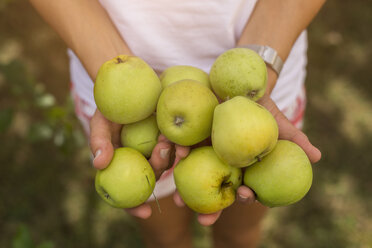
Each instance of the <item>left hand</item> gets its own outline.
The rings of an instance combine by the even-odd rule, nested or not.
[[[285,116],[278,108],[270,96],[265,95],[257,102],[269,110],[276,120],[279,130],[279,139],[289,140],[297,144],[304,150],[312,164],[319,161],[321,157],[321,152],[314,146],[310,142],[307,136],[300,130],[295,127]],[[237,190],[237,194],[236,199],[240,202],[247,204],[255,203],[256,199],[254,192],[248,187],[242,184]],[[205,226],[209,226],[213,224],[217,221],[221,214],[223,210],[218,211],[218,212],[210,214],[198,214],[198,220],[200,224]],[[177,191],[174,195],[174,200],[176,205],[180,207],[186,206],[185,205]]]

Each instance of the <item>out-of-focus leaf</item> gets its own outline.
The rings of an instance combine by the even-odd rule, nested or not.
[[[66,115],[66,111],[65,108],[58,106],[53,106],[52,108],[48,109],[47,116],[50,121],[55,121],[63,119]]]
[[[37,94],[41,95],[45,93],[45,85],[41,83],[35,83],[34,86],[34,90],[35,94]]]
[[[78,147],[79,145],[80,147],[86,144],[86,138],[81,130],[76,129],[76,130],[73,131],[73,136]]]
[[[59,131],[54,137],[54,143],[56,146],[60,146],[64,144],[65,140],[65,136],[64,136],[63,132]]]
[[[6,65],[2,65],[0,69],[4,76],[5,80],[9,85],[11,90],[14,95],[18,95],[21,94],[26,91],[30,91],[31,86],[26,83],[30,81],[30,80],[27,76],[26,70],[24,65],[20,62],[16,60],[15,60]]]
[[[44,94],[42,95],[36,99],[36,102],[37,106],[44,108],[47,108],[52,106],[56,104],[55,97],[53,95],[49,94]]]
[[[43,123],[35,123],[30,127],[29,132],[28,139],[32,142],[36,142],[44,140],[47,140],[51,138],[53,134],[53,129],[49,126]]]
[[[0,133],[3,133],[7,131],[11,124],[13,119],[13,115],[14,113],[12,109],[11,108],[7,108],[9,109],[0,110]]]
[[[12,248],[33,248],[34,246],[29,230],[25,225],[21,225],[13,238],[12,243]]]

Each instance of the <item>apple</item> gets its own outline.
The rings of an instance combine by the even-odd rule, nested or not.
[[[145,119],[131,124],[123,125],[121,132],[121,142],[124,147],[130,147],[135,149],[143,154],[146,158],[150,157],[153,149],[157,143],[157,139],[159,134],[159,130],[157,126],[156,116],[154,114],[149,117]]]
[[[214,109],[218,104],[218,100],[211,90],[194,80],[185,79],[172,84],[165,88],[161,94],[157,106],[157,121],[160,131],[171,141],[177,144],[185,146],[191,146],[205,139],[210,136]]]
[[[155,110],[158,98],[161,92],[161,84],[157,75],[151,67],[144,61],[138,57],[125,55],[121,55],[104,63],[100,68],[96,77],[94,88],[94,98],[98,109],[107,119],[113,122],[121,124],[127,124],[139,121],[144,119],[151,115]]]
[[[256,101],[264,95],[267,84],[267,72],[266,65],[262,58],[253,50],[246,48],[233,48],[221,54],[215,61],[210,71],[210,82],[213,90],[221,99],[226,100],[230,99],[236,96],[246,96],[252,100]]]
[[[97,192],[104,201],[110,205],[117,208],[130,208],[135,207],[145,202],[149,197],[153,191],[155,186],[155,175],[151,166],[144,156],[133,148],[125,147],[115,149],[113,157],[109,165],[105,169],[97,171],[95,179],[95,187]]]
[[[220,158],[227,163],[233,166],[240,167],[246,167],[261,159],[273,149],[278,139],[278,126],[272,114],[262,106],[255,102],[243,96],[237,96],[219,105],[215,108],[212,129],[212,144],[215,151]]]
[[[206,214],[214,213],[229,206],[235,201],[236,189],[241,185],[242,179],[242,174],[241,169],[233,167],[219,159],[211,146],[194,148],[189,155],[178,163],[174,170],[174,178],[177,190],[187,206],[196,212]]]
[[[246,168],[244,175],[244,184],[251,188],[256,193],[258,201],[267,206],[271,207],[284,206],[292,204],[302,199],[307,193],[311,186],[313,177],[311,164],[305,152],[295,143],[285,140],[279,140],[271,153],[266,156],[260,161]]]
[[[205,86],[209,88],[211,88],[209,81],[209,76],[207,73],[200,69],[192,66],[182,65],[176,65],[178,66],[174,66],[170,67],[163,71],[159,78],[161,82],[163,89],[172,83],[182,80],[186,79],[190,79],[195,80],[201,83]]]

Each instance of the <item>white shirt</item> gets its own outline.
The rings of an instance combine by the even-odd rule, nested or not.
[[[143,59],[155,70],[160,72],[171,66],[178,65],[191,65],[208,72],[218,55],[229,49],[234,48],[255,5],[256,0],[233,0],[227,1],[205,0],[201,1],[195,0],[120,0],[101,0],[101,4],[106,10],[123,38],[133,53]],[[288,107],[295,99],[301,90],[306,74],[306,58],[307,42],[306,31],[304,31],[294,45],[285,63],[280,76],[272,93],[272,97],[280,109]],[[87,102],[95,106],[93,95],[93,83],[79,60],[73,52],[69,49],[71,80],[78,95]]]

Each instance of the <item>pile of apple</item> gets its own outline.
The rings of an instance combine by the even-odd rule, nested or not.
[[[103,64],[98,73],[94,88],[94,96],[99,111],[109,120],[123,125],[121,135],[122,147],[115,150],[112,161],[106,169],[97,172],[95,182],[96,190],[103,199],[112,206],[122,208],[132,208],[145,202],[152,193],[155,185],[155,175],[147,159],[156,145],[159,132],[176,144],[187,146],[193,146],[211,137],[212,146],[204,146],[192,149],[189,155],[178,163],[174,169],[174,177],[177,189],[183,200],[190,208],[199,213],[213,213],[230,206],[235,200],[236,190],[243,183],[252,189],[261,203],[270,207],[289,205],[302,199],[311,187],[312,181],[312,167],[305,153],[299,146],[292,142],[278,139],[278,126],[270,112],[256,102],[265,92],[267,81],[266,65],[259,55],[250,49],[242,48],[234,48],[220,55],[213,64],[209,75],[200,69],[189,66],[174,66],[167,69],[158,77],[152,68],[138,57],[121,55]],[[219,104],[218,98],[223,102]]]

